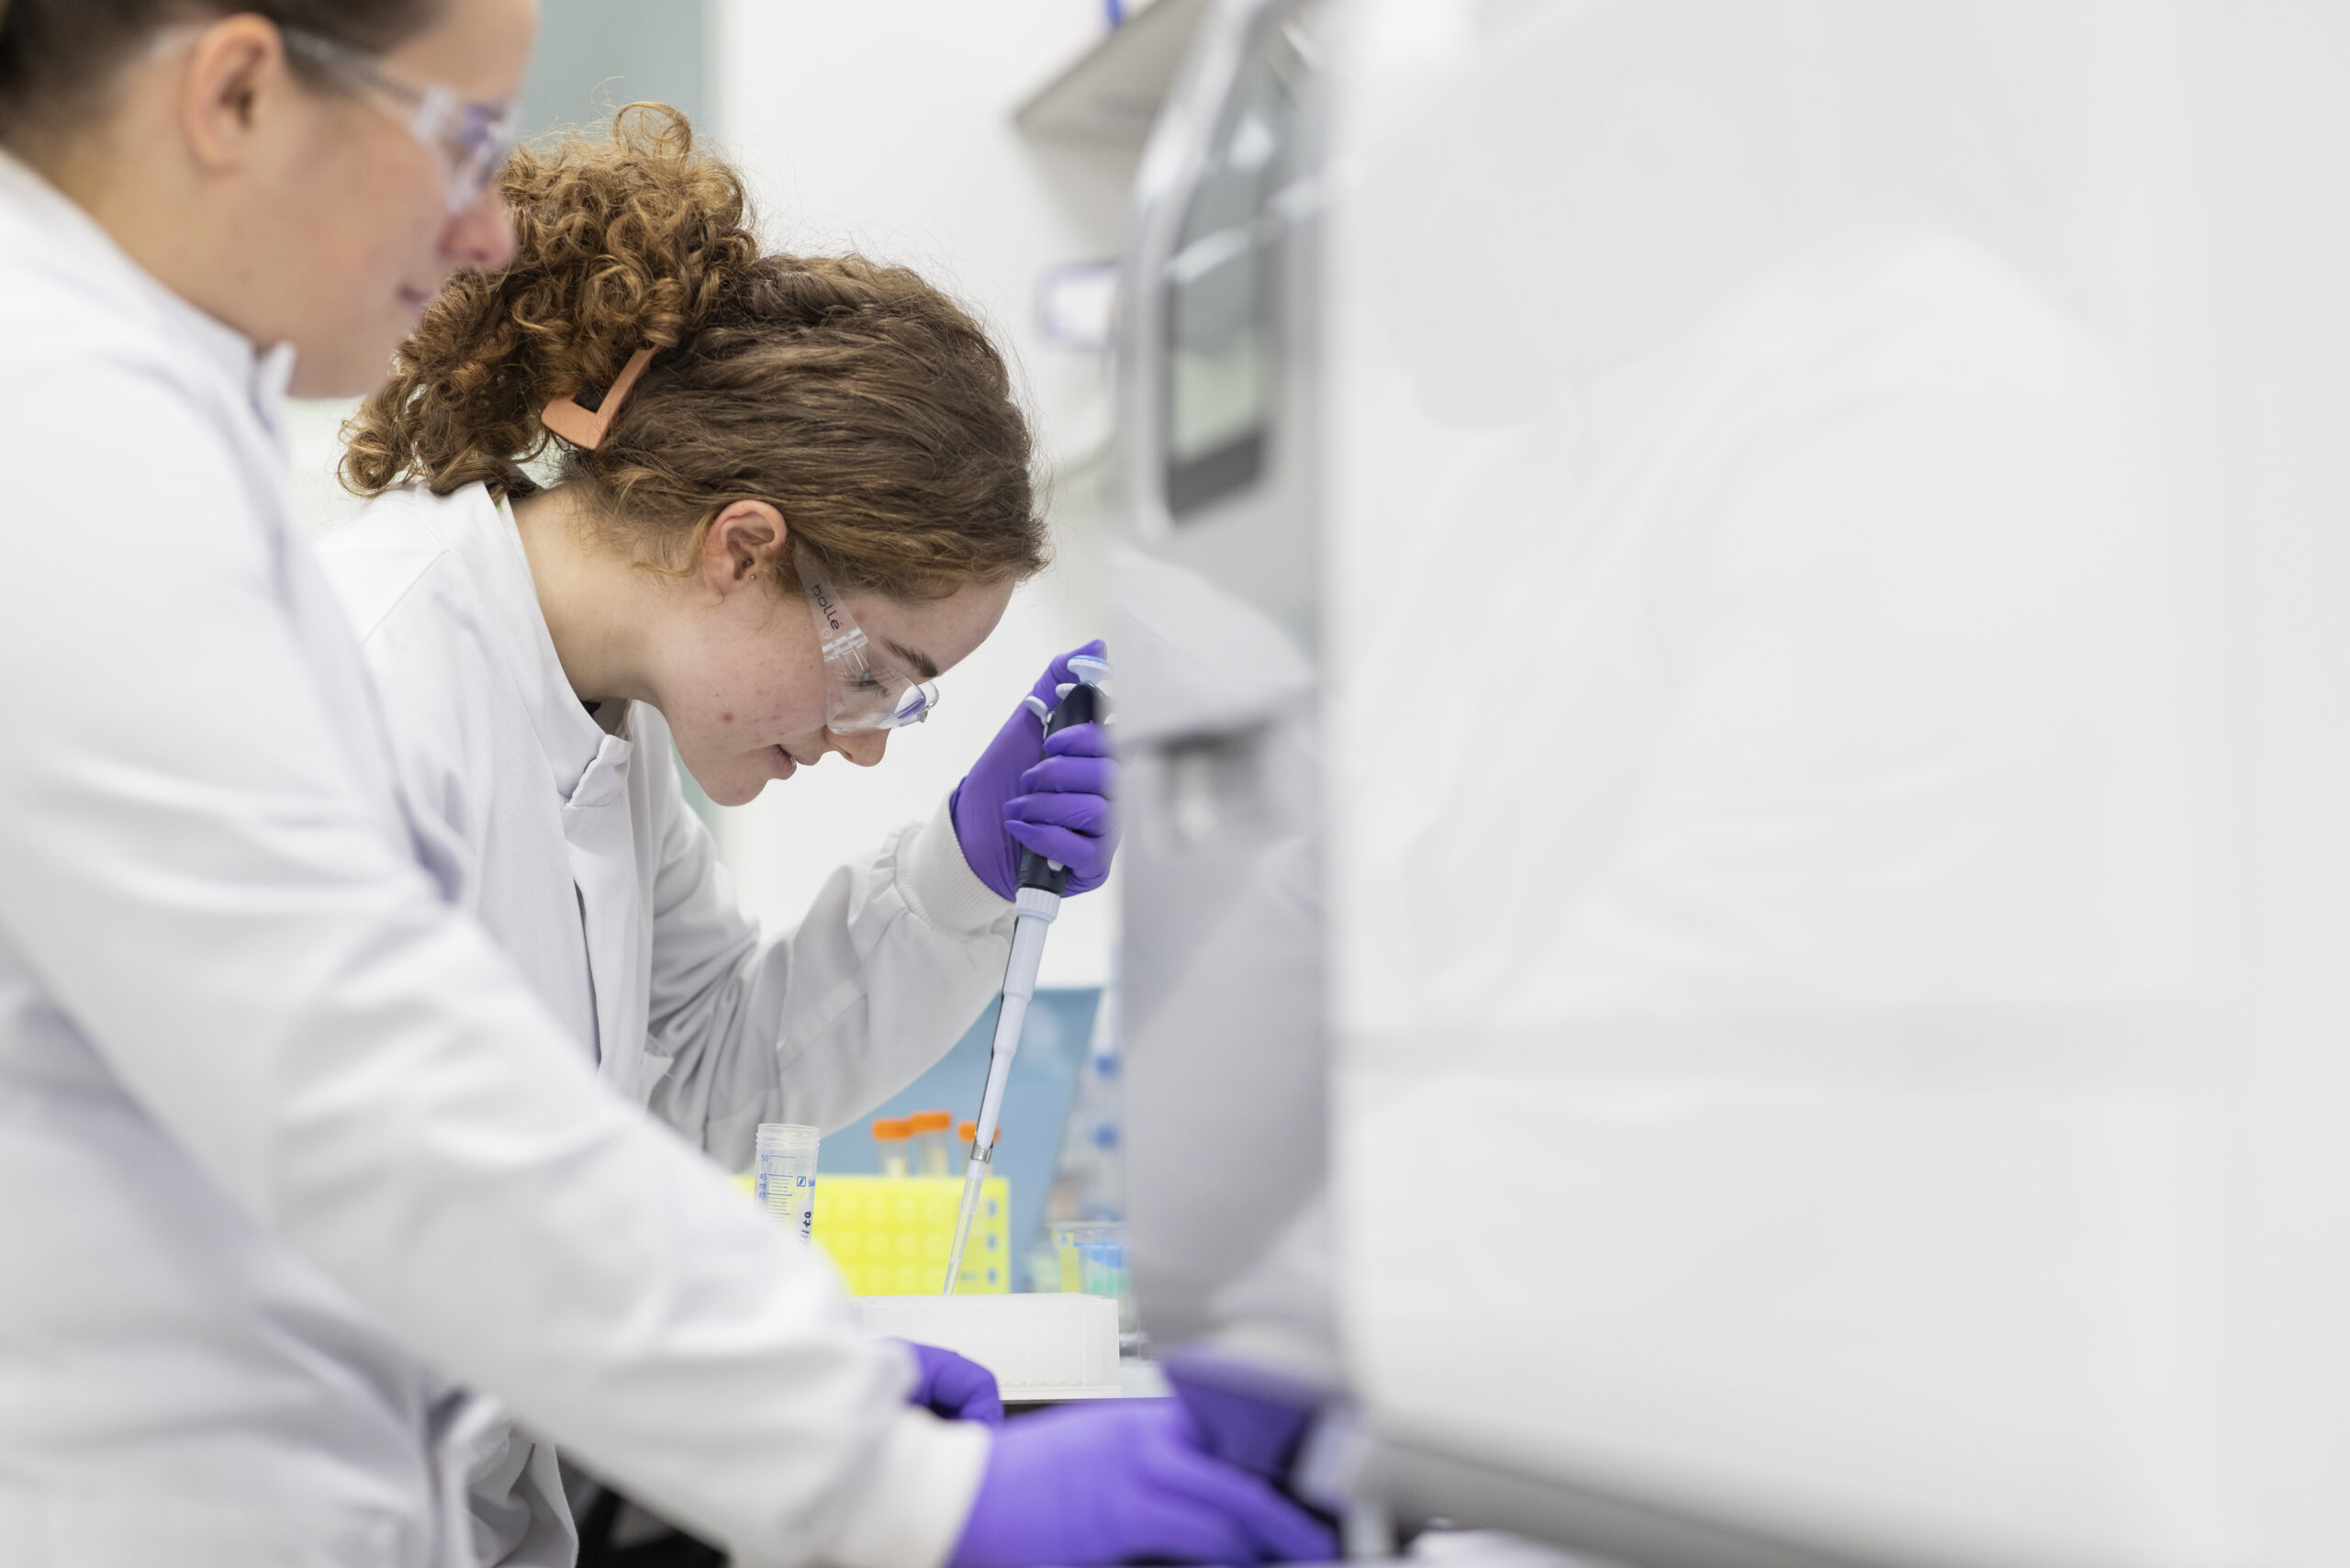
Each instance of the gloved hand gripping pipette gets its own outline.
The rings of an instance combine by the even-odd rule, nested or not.
[[[990,1052],[990,1061],[943,1291],[954,1294],[959,1276],[960,1263],[991,1161],[1004,1092],[1040,966],[1046,929],[1056,917],[1069,879],[1068,868],[1032,850],[1023,850],[1018,858],[1014,931]],[[1048,711],[1037,696],[1025,700],[1042,719],[1046,739],[1070,726],[1106,720],[1109,702],[1099,686],[1110,669],[1104,660],[1080,655],[1067,660],[1073,681],[1058,689],[1058,702]]]

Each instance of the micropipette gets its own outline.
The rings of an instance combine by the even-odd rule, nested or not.
[[[1024,848],[1018,861],[1014,929],[979,1112],[977,1121],[943,1294],[955,1294],[962,1257],[992,1159],[1002,1098],[1040,966],[1046,929],[1056,917],[1069,876],[1066,867]],[[1062,688],[1058,704],[1042,715],[1046,737],[1072,725],[1097,721],[1106,713],[1106,700],[1097,683],[1109,673],[1106,662],[1080,655],[1068,661],[1075,684]],[[1041,710],[1041,700],[1031,696],[1029,704]]]

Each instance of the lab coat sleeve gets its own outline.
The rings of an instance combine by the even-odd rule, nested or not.
[[[296,606],[326,592],[303,545],[271,540],[249,510],[260,502],[191,392],[164,369],[79,348],[0,386],[0,470],[16,476],[0,605],[0,927],[42,984],[44,1004],[89,1040],[118,1083],[260,1222],[331,1274],[420,1356],[509,1407],[663,1511],[757,1562],[931,1564],[948,1551],[984,1465],[986,1436],[902,1407],[912,1372],[899,1353],[860,1337],[829,1270],[777,1230],[702,1157],[605,1090],[471,918],[447,905],[386,826],[336,732]],[[119,505],[88,487],[128,457],[138,495]],[[43,475],[59,504],[38,504]]]
[[[760,1121],[790,1121],[834,1130],[908,1084],[953,1046],[1001,985],[1009,946],[1013,906],[981,883],[964,859],[945,803],[927,822],[901,828],[875,852],[834,872],[796,926],[764,940],[740,912],[706,829],[685,805],[673,770],[663,768],[658,785],[662,857],[655,886],[654,969],[646,1072],[655,1075],[650,1106],[731,1170],[749,1166]]]

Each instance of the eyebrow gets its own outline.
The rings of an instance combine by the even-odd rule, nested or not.
[[[884,644],[893,656],[911,668],[924,680],[935,680],[940,673],[934,663],[926,655],[893,640],[884,639]]]

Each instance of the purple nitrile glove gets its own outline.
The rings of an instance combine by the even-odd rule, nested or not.
[[[1106,735],[1099,723],[1077,724],[1046,739],[1036,704],[1049,711],[1071,681],[1069,660],[1081,656],[1101,657],[1105,648],[1098,639],[1055,660],[957,788],[949,807],[957,837],[971,870],[998,895],[1010,900],[1016,894],[1018,857],[1024,846],[1069,868],[1066,895],[1090,891],[1106,880],[1117,838],[1112,805],[1117,768]]]
[[[1233,1564],[1275,1560],[1330,1560],[1336,1541],[1319,1523],[1258,1477],[1204,1452],[1197,1428],[1180,1401],[1151,1399],[1075,1406],[1011,1422],[996,1433],[976,1502],[950,1559],[950,1568],[1016,1568],[1050,1562],[1073,1568],[1142,1559]]]
[[[1202,1446],[1216,1456],[1276,1482],[1284,1479],[1313,1423],[1331,1398],[1330,1391],[1273,1368],[1248,1361],[1221,1351],[1185,1346],[1166,1355],[1161,1367],[1176,1396],[1182,1402],[1202,1434]]]
[[[988,1368],[941,1347],[901,1339],[912,1354],[918,1367],[918,1382],[907,1398],[909,1404],[923,1407],[943,1417],[998,1427],[1003,1423],[1004,1410],[996,1379]]]

